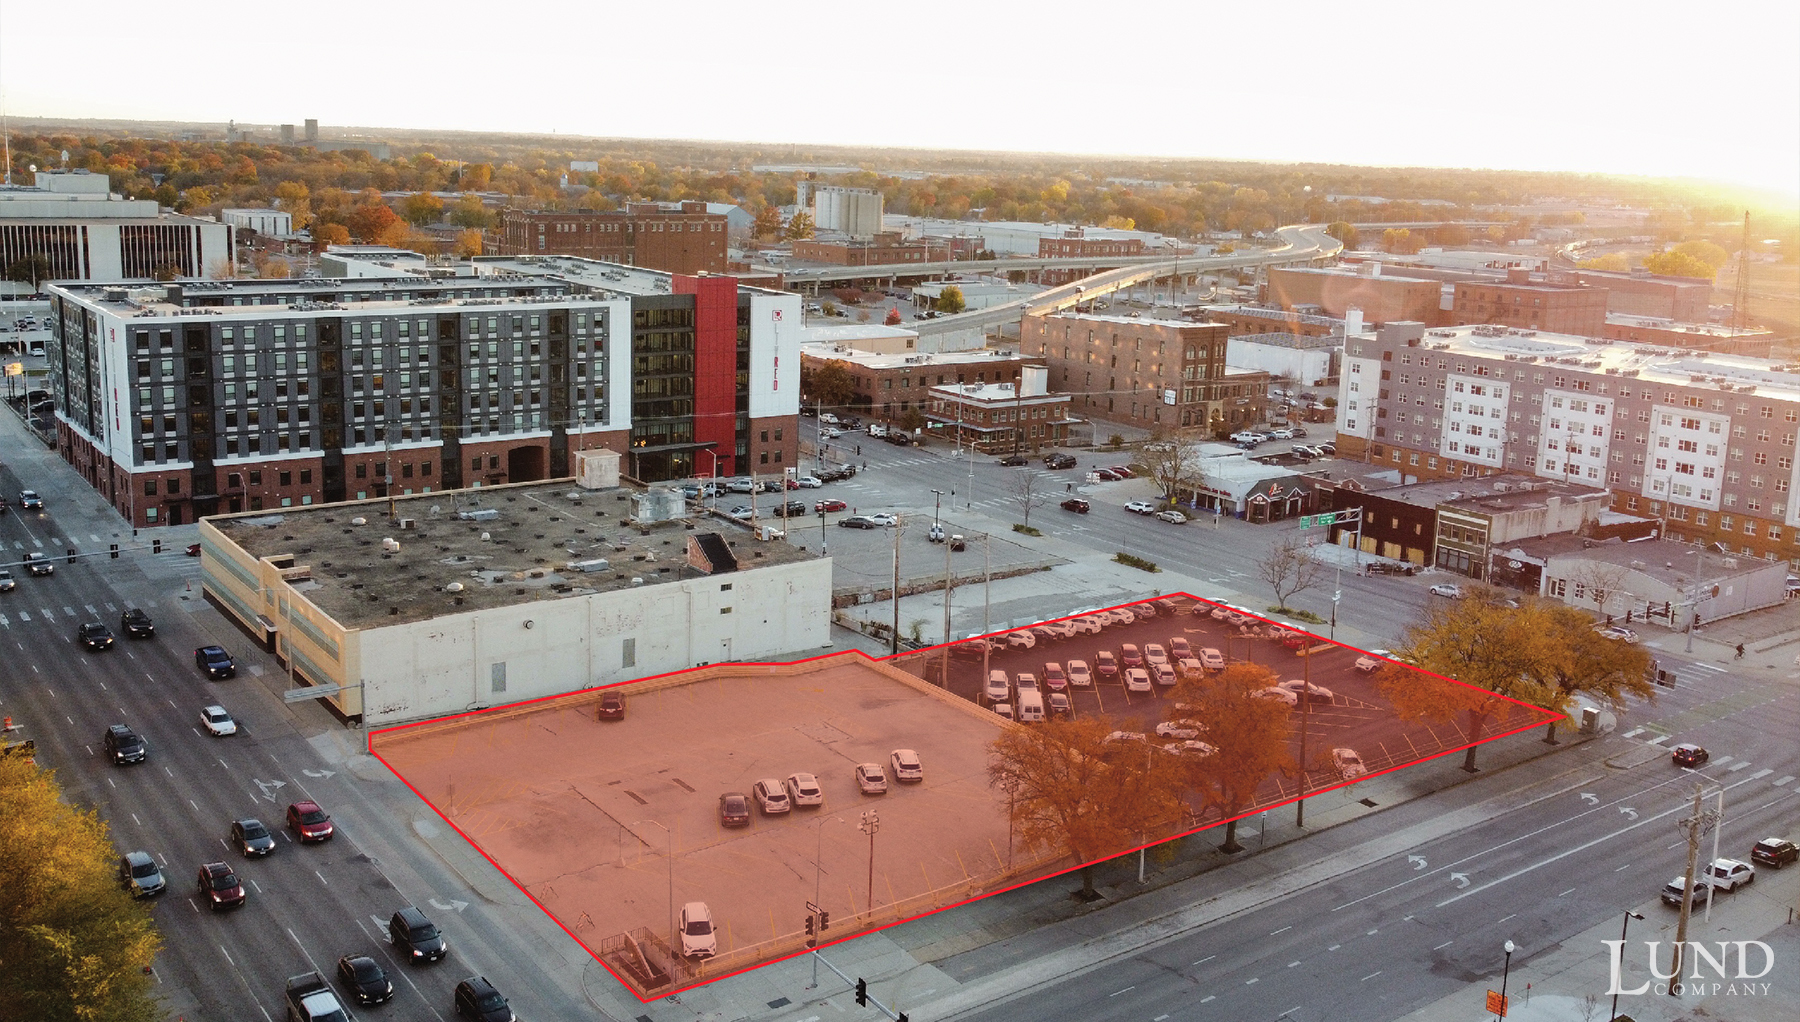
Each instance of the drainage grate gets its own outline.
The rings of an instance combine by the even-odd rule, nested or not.
[[[1364,798],[1358,801],[1367,807],[1377,807],[1378,803],[1371,799],[1367,798]]]
[[[685,782],[678,778],[670,778],[673,782],[691,794],[697,791]]]
[[[635,1016],[635,1022],[653,1022],[650,1016],[646,1015]]]
[[[641,805],[648,805],[647,800],[633,791],[625,788],[625,793],[634,800]]]
[[[768,1002],[768,1007],[772,1009],[777,1009],[786,1006],[792,1002],[786,997],[782,997],[775,1000]]]

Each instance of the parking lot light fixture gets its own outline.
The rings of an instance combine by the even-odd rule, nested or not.
[[[635,821],[633,827],[646,823],[657,826],[664,830],[669,842],[668,860],[669,864],[668,875],[668,902],[667,909],[670,928],[670,954],[678,954],[680,946],[675,914],[673,908],[673,867],[675,852],[672,832],[658,821],[653,820]]]

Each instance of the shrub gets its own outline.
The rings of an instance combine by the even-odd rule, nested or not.
[[[1156,573],[1160,572],[1160,568],[1153,562],[1124,552],[1119,552],[1115,554],[1114,560],[1119,563],[1138,568],[1147,572]]]

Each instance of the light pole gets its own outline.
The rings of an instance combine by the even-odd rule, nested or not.
[[[657,826],[664,830],[669,842],[669,863],[667,916],[670,926],[670,954],[680,954],[673,904],[673,871],[674,849],[672,832],[665,826],[654,820],[635,821],[633,827],[646,823]]]
[[[872,921],[873,915],[872,891],[873,887],[873,861],[875,842],[875,836],[879,828],[879,820],[876,810],[868,810],[863,812],[859,829],[868,835],[870,840],[869,850],[868,891],[865,909]]]
[[[1697,617],[1697,608],[1700,596],[1702,580],[1704,546],[1697,546],[1695,551],[1696,565],[1692,599],[1686,610],[1688,617],[1686,632],[1685,652],[1692,652],[1693,632]]]
[[[1300,758],[1299,797],[1296,802],[1296,828],[1304,828],[1304,811],[1308,774],[1306,758],[1307,741],[1310,722],[1310,706],[1312,699],[1310,680],[1310,654],[1303,657],[1303,682],[1300,697],[1302,709],[1302,729],[1300,739]]]
[[[936,499],[934,503],[934,529],[940,524],[939,520],[941,508],[942,495],[943,497],[946,491],[934,488],[930,491],[935,495]]]
[[[1620,955],[1623,955],[1623,948],[1629,923],[1633,919],[1643,920],[1645,916],[1626,909],[1622,922]],[[1617,1005],[1619,993],[1617,985],[1615,985],[1609,1022],[1614,1022],[1617,1017]]]
[[[816,907],[820,906],[822,879],[822,830],[825,823],[834,821],[843,822],[841,817],[828,817],[819,820],[816,830],[815,857],[815,897],[812,904]],[[818,957],[816,952],[813,956],[813,970],[812,981],[808,989],[816,989],[818,985],[817,979]],[[816,938],[822,938],[822,931],[814,933]]]
[[[1516,950],[1515,944],[1508,939],[1503,946],[1505,954],[1505,964],[1503,970],[1503,978],[1502,989],[1500,993],[1500,1001],[1502,1008],[1502,1014],[1497,1017],[1497,1021],[1502,1018],[1506,1012],[1506,1000],[1507,980],[1509,975],[1511,954]]]

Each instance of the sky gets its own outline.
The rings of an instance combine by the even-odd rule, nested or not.
[[[253,4],[173,0],[158,6],[89,0],[75,8],[0,0],[0,99],[9,115],[296,124],[317,117],[327,137],[339,125],[787,143],[1067,152],[1354,164],[1559,170],[1702,178],[1800,194],[1800,2],[1516,0],[1507,3],[1277,0],[1082,3],[913,0],[903,3],[826,4],[494,2]]]

